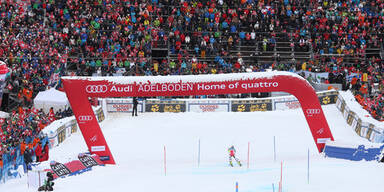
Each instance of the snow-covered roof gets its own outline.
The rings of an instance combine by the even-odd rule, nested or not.
[[[166,83],[189,82],[221,82],[228,81],[245,80],[261,78],[271,78],[275,76],[290,76],[298,78],[305,79],[298,75],[294,73],[282,71],[274,71],[272,72],[263,72],[241,73],[214,74],[190,75],[186,75],[164,76],[113,76],[101,77],[88,77],[68,76],[62,77],[62,79],[73,80],[103,81],[104,80],[119,84],[131,84],[135,82],[138,83],[149,83],[147,82],[156,83]]]

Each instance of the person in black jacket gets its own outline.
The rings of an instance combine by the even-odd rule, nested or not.
[[[32,148],[31,150],[28,146],[28,144],[24,153],[24,161],[27,168],[27,170],[31,170],[31,168],[29,164],[32,162],[32,157],[33,153]]]
[[[132,116],[137,116],[137,109],[138,101],[136,97],[133,97],[133,103]]]

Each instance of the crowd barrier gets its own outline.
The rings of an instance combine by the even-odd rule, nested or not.
[[[299,101],[293,96],[283,96],[281,97],[259,98],[242,98],[237,99],[233,98],[217,99],[153,99],[139,100],[138,108],[138,112],[242,112],[267,111],[293,109],[297,109],[301,107]],[[107,113],[122,112],[131,113],[133,106],[132,99],[124,98],[109,98],[105,99],[101,99],[102,105],[104,109]],[[329,91],[317,92],[319,100],[322,105],[332,104],[336,103],[338,92],[334,90]]]
[[[53,122],[42,130],[43,133],[48,135],[49,143],[49,147],[52,148],[62,143],[63,142],[74,133],[78,132],[78,127],[77,122],[74,116],[64,118]],[[104,121],[105,117],[102,107],[99,106],[94,108],[95,115],[99,122]]]
[[[324,151],[325,156],[334,158],[345,159],[355,161],[359,161],[363,160],[368,161],[379,161],[381,158],[381,152],[384,148],[384,145],[378,146],[370,146],[368,147],[364,145],[360,145],[356,146],[352,145],[347,145],[334,142],[327,142]]]
[[[21,156],[20,146],[16,146],[18,147],[11,147],[10,149],[10,153],[4,154],[2,155],[3,161],[3,167],[0,167],[0,183],[3,183],[11,179],[15,178],[19,176],[19,174],[18,170],[21,165],[22,167],[24,163],[24,159],[22,155]]]
[[[357,113],[350,109],[350,108],[346,103],[344,98],[339,94],[337,98],[336,105],[336,106],[340,111],[343,115],[343,116],[346,121],[358,135],[367,139],[372,142],[379,143],[384,143],[384,129],[375,125],[375,124],[363,121],[362,119]]]

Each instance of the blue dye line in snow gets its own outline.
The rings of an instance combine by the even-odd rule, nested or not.
[[[226,165],[223,165],[219,166],[207,166],[198,168],[194,168],[192,171],[192,174],[201,175],[205,175],[224,174],[244,174],[256,172],[266,172],[275,170],[279,170],[279,168],[260,168],[246,169],[242,167],[229,167]]]

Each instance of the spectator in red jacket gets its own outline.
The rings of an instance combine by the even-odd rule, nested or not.
[[[41,142],[39,142],[35,149],[36,161],[37,162],[42,162],[40,161],[42,157],[42,149]]]
[[[49,158],[49,150],[48,143],[46,143],[42,151],[42,153],[41,157],[40,162],[47,161]]]

